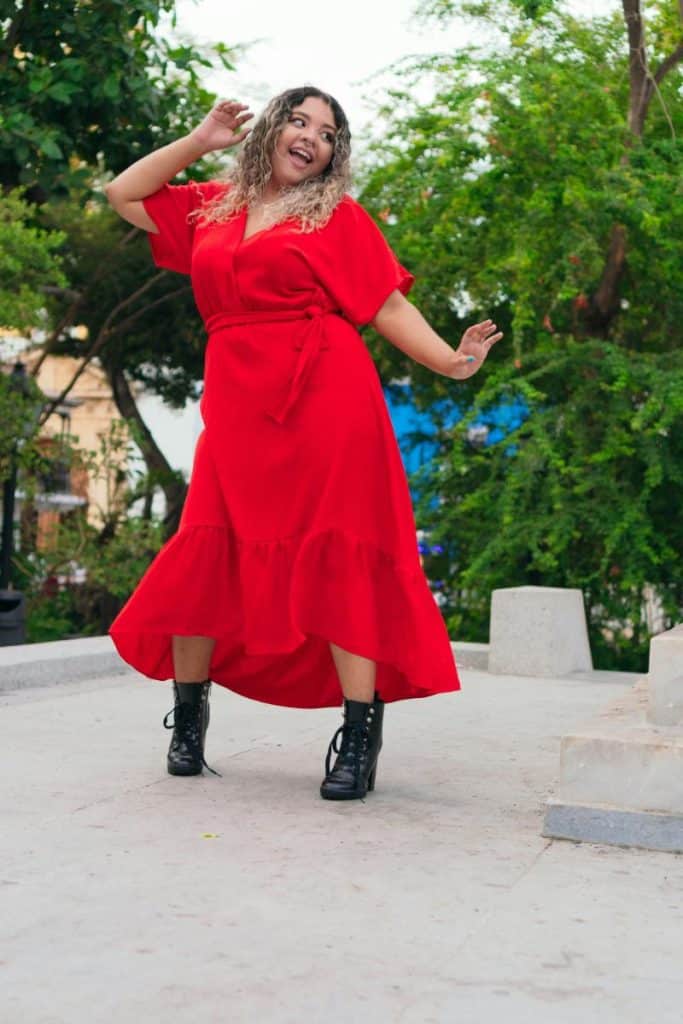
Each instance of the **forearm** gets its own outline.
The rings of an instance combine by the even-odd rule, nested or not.
[[[147,155],[134,163],[115,178],[104,188],[110,202],[130,202],[144,199],[158,190],[178,173],[197,160],[206,152],[193,134],[191,133]]]
[[[372,324],[381,335],[411,358],[435,372],[452,378],[457,371],[458,361],[455,350],[432,329],[418,309],[401,296],[400,300],[394,297],[382,307]]]

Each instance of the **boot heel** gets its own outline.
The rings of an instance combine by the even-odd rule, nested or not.
[[[375,787],[375,783],[377,767],[377,761],[368,777],[367,790],[369,792],[374,791]]]

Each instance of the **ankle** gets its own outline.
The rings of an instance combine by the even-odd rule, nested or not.
[[[207,679],[201,681],[179,682],[174,679],[174,691],[180,703],[197,704],[201,703],[203,695],[210,686],[210,681]]]

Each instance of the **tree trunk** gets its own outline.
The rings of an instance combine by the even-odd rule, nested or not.
[[[123,370],[104,361],[104,366],[118,410],[125,419],[134,421],[138,430],[136,441],[139,445],[149,473],[153,475],[158,484],[162,488],[166,501],[166,513],[164,519],[164,533],[167,538],[177,531],[187,488],[181,474],[173,469],[157,445],[152,434],[142,418]]]
[[[683,41],[659,65],[654,73],[649,69],[641,0],[622,0],[623,11],[629,45],[629,91],[627,148],[622,157],[622,165],[628,164],[630,147],[641,140],[650,103],[656,87],[670,70],[678,64],[683,57]],[[583,320],[583,330],[593,336],[608,337],[612,323],[620,310],[620,285],[626,265],[627,247],[627,236],[625,226],[616,223],[611,230],[607,255],[599,284],[589,301]],[[679,0],[679,5],[683,19],[683,0]]]
[[[608,252],[599,285],[589,300],[588,306],[583,319],[584,328],[590,336],[607,337],[611,323],[618,313],[620,306],[620,283],[625,268],[626,254],[626,230],[623,225],[617,224],[612,227]]]

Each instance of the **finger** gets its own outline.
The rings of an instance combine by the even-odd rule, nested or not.
[[[240,112],[248,109],[247,105],[225,100],[220,102],[216,105],[216,109],[218,109],[223,113],[232,116],[237,116]]]
[[[254,117],[254,113],[247,113],[240,116],[235,119],[235,123],[238,127],[245,123]]]
[[[477,338],[484,337],[488,331],[495,330],[496,326],[490,319],[485,321],[472,325],[466,330],[465,334],[473,338]]]
[[[489,349],[504,336],[502,332],[498,332],[492,336],[487,339],[484,344],[486,345],[487,349]]]

